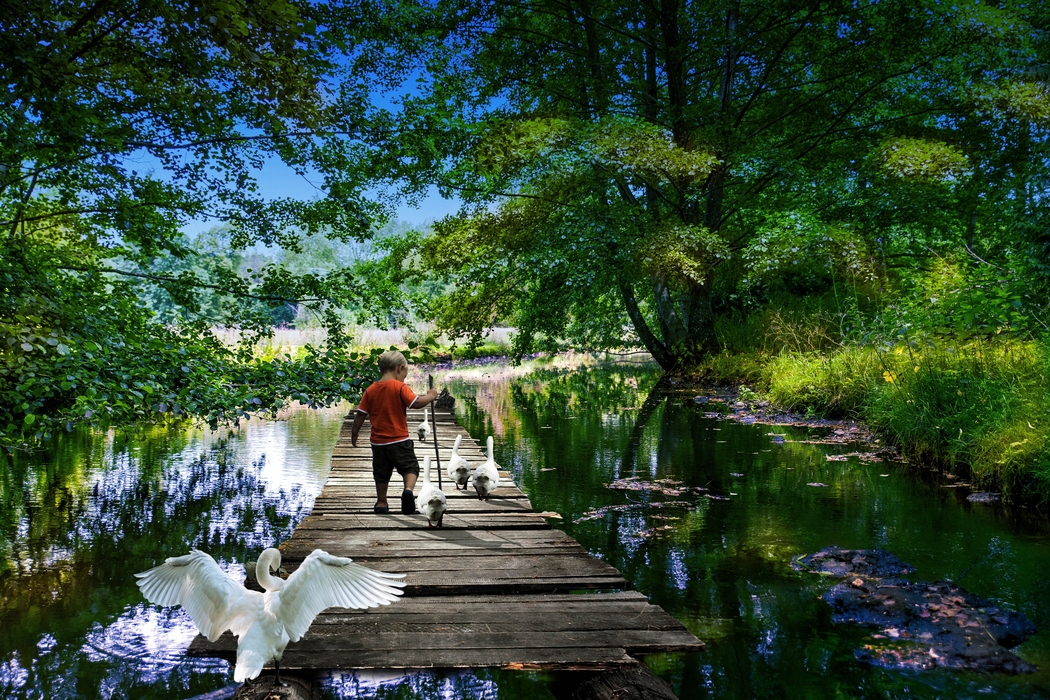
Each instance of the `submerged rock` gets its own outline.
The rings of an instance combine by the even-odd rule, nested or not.
[[[863,574],[869,576],[900,576],[912,573],[915,569],[887,551],[875,549],[867,550],[851,550],[832,545],[813,554],[795,559],[796,568],[814,572],[840,576],[851,574]]]
[[[821,597],[832,606],[834,622],[853,623],[876,628],[870,643],[857,652],[858,658],[883,667],[924,669],[937,667],[1016,674],[1034,672],[1037,668],[1008,651],[1035,632],[1035,627],[1023,614],[1001,608],[953,584],[942,582],[931,583],[891,578],[882,579],[856,575],[835,586]]]
[[[1034,672],[1038,668],[1008,651],[1035,633],[1035,626],[1023,614],[1002,608],[952,583],[916,581],[900,578],[913,572],[913,568],[885,550],[850,550],[832,546],[813,554],[797,558],[794,563],[797,569],[843,577],[842,581],[821,596],[833,608],[833,622],[857,624],[875,629],[870,642],[856,652],[857,659],[885,668],[929,669],[939,667],[966,670],[1017,674]]]

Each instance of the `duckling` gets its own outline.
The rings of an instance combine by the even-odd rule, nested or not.
[[[471,469],[465,459],[458,454],[458,449],[462,440],[462,435],[457,435],[454,444],[451,456],[447,464],[447,472],[450,478],[455,484],[457,490],[467,490],[467,483],[471,477]]]
[[[487,440],[487,460],[477,467],[474,473],[473,481],[473,485],[480,499],[488,500],[491,493],[497,489],[499,484],[499,465],[496,464],[493,458],[493,437],[489,436]]]
[[[418,437],[421,442],[426,440],[431,431],[431,427],[429,423],[429,414],[427,408],[424,408],[424,416],[422,421],[417,428]]]
[[[427,517],[428,527],[441,527],[444,514],[447,508],[447,500],[444,493],[431,483],[430,477],[431,457],[426,455],[424,462],[422,485],[417,499],[417,509]]]

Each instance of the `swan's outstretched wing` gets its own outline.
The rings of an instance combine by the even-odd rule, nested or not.
[[[155,604],[168,606],[181,605],[188,613],[200,632],[211,641],[216,641],[225,630],[229,629],[249,592],[226,575],[211,556],[199,550],[193,550],[186,556],[167,558],[164,563],[145,572],[134,574],[138,579],[137,584],[148,601]]]
[[[279,615],[292,642],[298,641],[308,629],[316,615],[329,607],[365,608],[388,604],[396,600],[402,593],[404,575],[379,572],[354,563],[348,558],[333,556],[318,549],[307,556],[298,569],[289,576],[281,590]]]

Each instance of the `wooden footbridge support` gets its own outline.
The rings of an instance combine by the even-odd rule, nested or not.
[[[307,635],[287,648],[280,666],[285,670],[491,668],[597,672],[612,669],[623,671],[636,667],[635,656],[649,653],[703,650],[704,644],[641,593],[633,592],[616,568],[593,557],[565,533],[551,528],[505,471],[500,472],[500,487],[488,502],[479,500],[471,487],[458,492],[445,474],[443,488],[449,501],[443,528],[429,529],[424,515],[401,515],[398,511],[399,478],[395,473],[391,485],[391,514],[374,515],[375,494],[366,422],[356,448],[350,444],[351,415],[345,422],[331,459],[331,473],[311,512],[281,546],[285,569],[291,571],[316,547],[379,570],[406,574],[405,597],[392,605],[366,611],[331,608],[317,617]],[[438,413],[436,421],[443,468],[457,434],[463,436],[460,453],[473,467],[485,460],[481,449],[448,412]],[[229,632],[214,644],[199,635],[189,648],[192,655],[234,659],[236,641]],[[420,459],[435,452],[432,440],[414,445]],[[411,428],[424,414],[410,411]]]

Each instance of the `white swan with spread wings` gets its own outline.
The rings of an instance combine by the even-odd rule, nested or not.
[[[286,580],[270,574],[281,566],[281,554],[276,548],[263,550],[256,567],[257,580],[266,593],[248,590],[228,576],[208,553],[196,550],[185,556],[166,558],[165,563],[137,575],[137,584],[149,602],[161,605],[183,605],[202,635],[214,643],[228,628],[238,639],[234,679],[238,682],[255,679],[270,660],[274,660],[279,674],[279,662],[288,643],[299,641],[319,613],[330,607],[367,608],[390,604],[402,594],[403,575],[379,572],[354,563],[348,558],[333,556],[319,549],[313,551]]]

